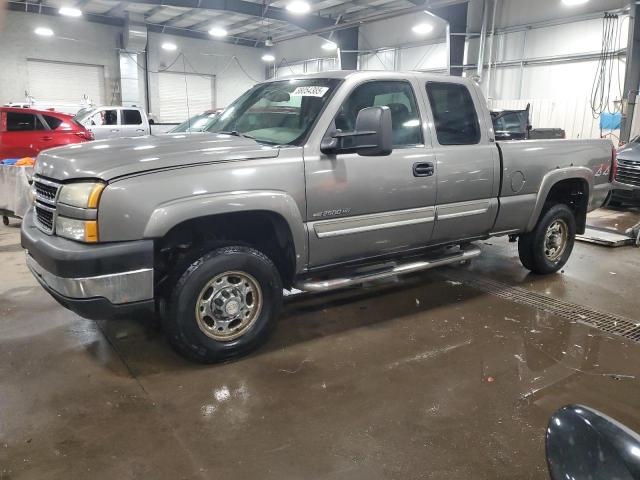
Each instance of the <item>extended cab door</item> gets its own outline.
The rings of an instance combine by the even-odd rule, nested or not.
[[[149,128],[148,123],[146,123],[140,110],[136,109],[125,109],[120,110],[121,136],[126,137],[131,137],[147,135]]]
[[[328,136],[334,130],[350,131],[354,129],[357,115],[361,109],[372,106],[389,106],[392,115],[394,151],[388,156],[370,157],[353,154],[325,155],[319,151],[320,138],[316,138],[312,145],[305,146],[305,165],[307,208],[307,224],[309,239],[309,265],[314,267],[398,252],[426,245],[432,236],[436,187],[433,150],[425,144],[424,116],[415,91],[420,85],[409,81],[392,79],[368,81],[342,86],[326,111],[332,120],[323,135]]]
[[[103,108],[96,111],[85,123],[86,128],[92,132],[96,140],[100,140],[112,138],[117,138],[121,136],[120,127],[118,117],[119,113],[117,108]]]
[[[470,89],[466,82],[446,81],[429,81],[424,85],[433,118],[434,148],[437,164],[437,195],[436,220],[432,243],[438,243],[473,238],[489,233],[496,217],[498,204],[497,193],[499,174],[499,155],[493,138],[489,137],[488,115],[482,107],[481,100],[475,89]]]

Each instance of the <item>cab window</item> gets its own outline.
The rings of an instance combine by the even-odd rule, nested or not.
[[[361,85],[355,88],[340,108],[335,118],[335,127],[343,131],[353,131],[358,113],[362,109],[374,106],[387,106],[391,110],[393,146],[398,147],[417,145],[423,144],[421,124],[414,93],[410,83],[402,81],[373,81]]]
[[[113,125],[117,125],[117,110],[101,110],[92,115],[88,124],[92,126]]]
[[[438,82],[427,82],[426,88],[433,115],[439,145],[467,145],[480,143],[481,133],[477,115],[473,100],[467,87],[461,84]]]
[[[122,123],[125,125],[138,125],[142,124],[142,117],[140,111],[136,110],[122,110],[123,118]]]

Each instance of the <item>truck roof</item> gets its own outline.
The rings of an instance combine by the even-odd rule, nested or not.
[[[418,77],[427,80],[450,81],[461,82],[470,82],[470,80],[464,77],[429,73],[415,70],[413,71],[360,70],[335,70],[305,74],[296,74],[283,76],[266,80],[268,82],[293,79],[299,79],[328,78],[345,79],[353,77],[372,77],[396,79],[401,79],[409,77]]]

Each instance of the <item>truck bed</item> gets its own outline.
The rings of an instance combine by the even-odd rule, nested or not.
[[[500,188],[499,195],[500,207],[494,230],[496,232],[518,229],[526,229],[531,216],[535,212],[538,200],[542,193],[546,196],[545,186],[549,178],[577,176],[587,182],[591,199],[588,206],[589,211],[599,207],[604,203],[610,187],[609,179],[612,160],[613,145],[610,140],[602,139],[569,140],[557,139],[510,141],[497,143],[500,159]]]

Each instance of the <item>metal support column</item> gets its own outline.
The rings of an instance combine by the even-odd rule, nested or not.
[[[623,95],[623,105],[626,104],[622,119],[620,141],[625,144],[630,140],[630,136],[636,101],[640,84],[640,12],[635,0],[630,0],[629,25],[628,40],[626,58],[626,68]]]
[[[358,47],[359,27],[352,27],[342,30],[336,31],[337,40],[340,50],[340,62],[342,70],[357,70],[358,52]]]
[[[439,8],[430,9],[434,14],[450,23],[447,30],[447,43],[449,47],[448,57],[449,59],[449,75],[462,76],[463,70],[465,44],[467,25],[467,19],[468,3],[461,3]]]

